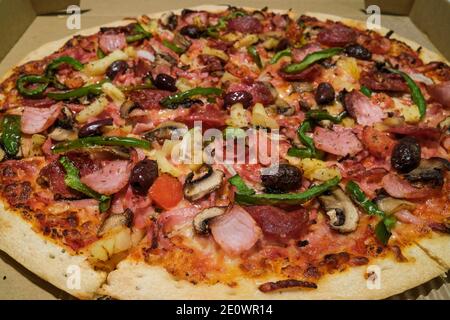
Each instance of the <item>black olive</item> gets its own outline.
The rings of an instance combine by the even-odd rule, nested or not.
[[[276,52],[284,50],[288,48],[290,44],[289,40],[286,38],[282,38],[284,39],[281,39],[275,49]]]
[[[113,125],[113,119],[111,118],[104,118],[106,119],[102,119],[91,122],[87,124],[80,128],[78,135],[81,138],[91,136],[95,136],[100,135],[102,134],[100,130],[103,126]]]
[[[158,166],[156,161],[148,159],[143,160],[138,162],[134,167],[130,175],[130,184],[134,193],[143,196],[147,195],[147,192],[158,176]]]
[[[197,39],[201,37],[202,35],[202,30],[196,26],[192,25],[188,25],[180,29],[180,34],[181,34],[188,37],[193,39]]]
[[[322,105],[328,104],[334,101],[335,97],[335,91],[333,87],[328,83],[324,82],[321,82],[317,88],[315,95],[315,99],[317,103],[317,104]]]
[[[344,51],[348,56],[363,60],[370,60],[371,58],[371,53],[369,50],[362,46],[357,44],[353,44],[348,46],[344,49]]]
[[[159,73],[156,77],[154,81],[154,84],[158,89],[171,91],[173,92],[177,90],[175,78],[169,75],[164,73]]]
[[[170,30],[172,31],[175,30],[178,24],[178,16],[172,13],[168,18],[167,21],[166,27]]]
[[[106,75],[109,79],[113,80],[118,74],[123,74],[128,69],[128,65],[125,61],[121,60],[117,60],[112,63],[111,64],[107,69],[106,71]]]
[[[261,175],[261,180],[266,192],[271,193],[283,193],[297,189],[300,187],[302,178],[302,173],[300,169],[292,165],[288,164],[280,164],[277,168],[273,167],[268,170],[267,174],[263,173]]]
[[[253,98],[252,94],[246,91],[236,91],[225,94],[224,99],[224,107],[229,107],[237,103],[241,103],[242,104],[244,108],[249,108],[252,104]]]
[[[391,159],[391,164],[394,169],[401,173],[406,173],[411,171],[419,166],[421,158],[421,148],[419,144],[415,138],[411,137],[406,137],[401,139],[400,139],[393,149]]]

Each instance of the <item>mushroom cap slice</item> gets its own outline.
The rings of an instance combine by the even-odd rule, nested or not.
[[[429,159],[422,159],[418,167],[411,171],[405,174],[406,179],[412,184],[416,187],[420,188],[424,185],[429,185],[432,187],[441,187],[444,183],[444,176],[446,171],[450,170],[450,162],[443,158],[434,157]]]
[[[320,201],[322,205],[330,219],[330,227],[342,233],[347,233],[355,231],[358,225],[359,219],[359,215],[357,210],[350,198],[346,195],[342,189],[338,187],[337,189],[332,190],[330,195],[323,195],[319,197],[319,201]]]
[[[193,222],[193,226],[195,231],[200,234],[205,234],[209,233],[209,227],[208,222],[214,218],[223,215],[226,211],[227,207],[212,207],[203,210],[197,214],[194,218]]]
[[[104,235],[110,231],[118,227],[125,227],[129,228],[131,226],[133,219],[133,213],[130,209],[126,209],[123,213],[112,214],[106,218],[98,230],[97,235],[100,236]]]
[[[200,178],[193,180],[194,175],[193,173],[189,174],[185,182],[183,190],[185,198],[190,201],[195,201],[216,190],[221,186],[224,177],[224,173],[219,170],[214,170],[210,169],[208,173],[204,175]]]
[[[377,200],[376,203],[380,210],[381,210],[389,214],[391,214],[401,210],[413,210],[416,208],[416,204],[413,203],[402,199],[398,199],[390,197],[384,197],[384,198]]]

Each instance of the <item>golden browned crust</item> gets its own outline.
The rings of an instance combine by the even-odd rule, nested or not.
[[[32,229],[31,225],[16,213],[7,209],[0,202],[0,249],[9,255],[32,272],[61,289],[79,298],[86,299],[92,299],[98,289],[106,279],[106,273],[101,271],[96,271],[88,262],[85,256],[81,255],[73,255],[60,246],[52,242],[47,240]],[[80,286],[76,289],[76,281],[73,282],[71,277],[78,268],[80,272]]]
[[[404,250],[403,254],[409,261],[400,263],[391,258],[375,259],[370,265],[351,268],[343,272],[335,273],[324,277],[317,283],[318,289],[297,289],[268,293],[264,293],[258,290],[258,286],[265,282],[277,280],[273,279],[256,280],[250,279],[241,279],[236,287],[231,287],[221,284],[211,285],[199,284],[195,285],[184,280],[177,281],[163,268],[128,259],[120,263],[117,269],[109,274],[106,284],[101,288],[100,293],[121,299],[253,299],[380,299],[395,295],[429,280],[445,272],[446,268],[437,263],[426,254],[418,246],[414,245]],[[372,271],[378,267],[380,271],[380,288],[370,290],[367,285],[367,273]]]

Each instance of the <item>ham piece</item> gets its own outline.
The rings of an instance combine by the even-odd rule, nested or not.
[[[39,133],[45,130],[51,126],[55,122],[58,117],[61,110],[61,104],[55,104],[48,108],[25,107],[21,119],[21,132],[28,134],[34,134]]]
[[[110,53],[116,50],[122,49],[126,47],[126,39],[124,33],[119,33],[121,34],[102,34],[100,37],[99,41],[99,45],[103,52],[108,53]]]
[[[319,149],[329,153],[341,156],[354,155],[363,150],[363,146],[351,129],[347,129],[339,126],[333,126],[333,129],[331,130],[320,127],[316,127],[314,131],[314,140],[315,146]]]
[[[417,188],[411,185],[408,181],[393,173],[390,173],[383,177],[382,181],[382,185],[386,192],[393,197],[403,199],[418,199],[427,198],[434,195],[440,190],[429,188],[430,187]]]
[[[121,190],[128,182],[130,174],[130,166],[128,161],[122,160],[117,160],[113,161],[106,161],[100,170],[95,171],[90,174],[81,177],[81,181],[89,187],[94,190],[102,194],[110,195],[115,193]]]
[[[252,248],[258,240],[261,234],[261,230],[256,223],[250,214],[241,207],[237,205],[235,205],[225,214],[212,221],[210,225],[212,234],[214,239],[225,252],[233,255],[237,255]]]
[[[345,106],[347,110],[352,117],[356,119],[357,123],[364,126],[370,126],[377,122],[381,122],[386,116],[380,107],[372,103],[369,98],[360,92],[355,90],[354,90],[346,95],[345,96]]]

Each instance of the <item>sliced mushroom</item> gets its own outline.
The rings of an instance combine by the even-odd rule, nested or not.
[[[72,129],[75,122],[74,115],[70,109],[66,106],[65,105],[62,109],[60,114],[57,120],[55,125],[58,127],[65,129],[70,130]]]
[[[295,112],[295,108],[282,99],[281,98],[277,98],[275,102],[276,110],[277,113],[281,115],[290,116],[294,114]]]
[[[197,214],[194,218],[193,222],[193,226],[195,231],[200,234],[206,234],[210,231],[208,223],[214,218],[223,215],[226,211],[226,207],[212,207],[203,210]]]
[[[158,126],[154,129],[144,134],[143,137],[145,139],[152,142],[156,141],[160,144],[163,144],[165,140],[177,139],[182,136],[188,131],[188,127],[182,123],[170,121],[166,121]]]
[[[55,127],[55,129],[47,136],[49,137],[53,140],[58,141],[67,141],[74,140],[78,138],[78,134],[76,130],[74,129],[64,129],[60,127]]]
[[[187,177],[184,186],[184,195],[187,200],[191,201],[195,201],[216,190],[221,186],[224,177],[224,173],[219,170],[213,170],[211,166],[207,165],[203,165],[197,172],[191,172]]]
[[[129,100],[127,100],[121,105],[120,110],[120,116],[125,119],[128,119],[130,115],[131,111],[135,110],[136,109],[141,109],[141,106],[137,103],[133,101]]]
[[[299,93],[299,94],[307,92],[311,92],[314,91],[314,87],[311,83],[307,82],[294,82],[293,81],[292,86],[295,92]]]
[[[177,60],[170,55],[162,52],[158,52],[155,59],[155,65],[161,65],[159,64],[166,65],[177,65]]]
[[[192,42],[182,35],[178,33],[176,33],[173,39],[173,43],[183,50],[184,51],[185,51],[191,46]]]
[[[320,201],[326,213],[330,219],[330,227],[342,233],[346,233],[353,232],[357,228],[359,220],[359,216],[358,212],[356,208],[353,204],[350,198],[344,193],[342,189],[338,187],[330,192],[332,193],[328,195],[323,195],[319,197],[319,201]]]
[[[398,211],[403,210],[414,210],[416,206],[414,203],[402,199],[398,199],[390,197],[383,197],[383,198],[376,200],[376,203],[380,210],[381,210],[389,214],[392,214]]]
[[[443,158],[434,157],[429,159],[422,159],[418,167],[411,171],[405,174],[406,179],[413,185],[420,188],[426,185],[434,187],[441,187],[444,182],[444,172],[450,170],[450,162]]]
[[[116,214],[112,214],[106,218],[100,227],[97,233],[98,236],[102,236],[109,232],[110,231],[118,227],[125,227],[130,228],[133,220],[133,213],[130,209],[126,209],[124,212]]]
[[[172,12],[164,14],[161,17],[161,24],[166,28],[172,31],[175,30],[178,24],[178,17]]]

